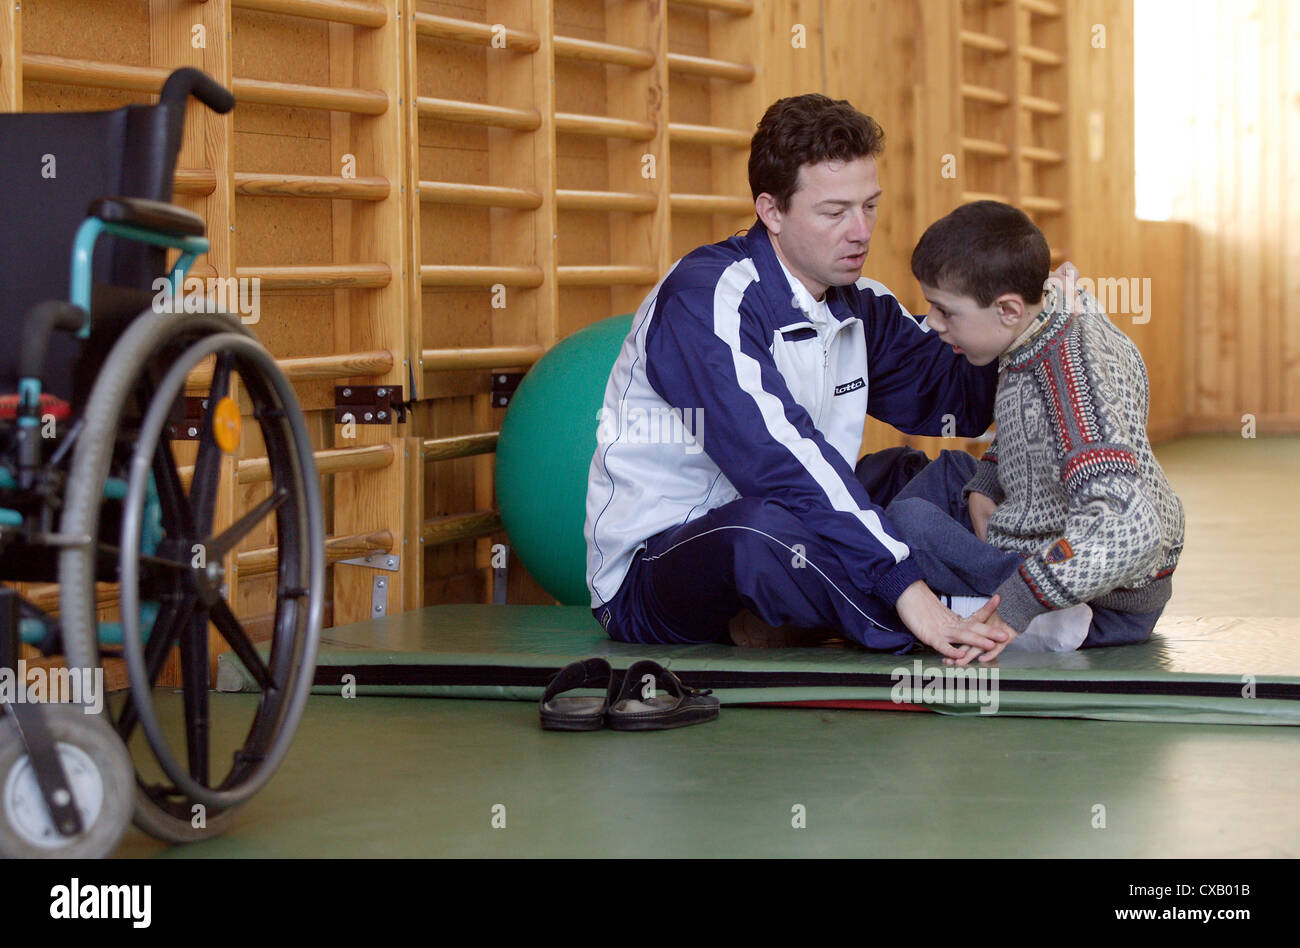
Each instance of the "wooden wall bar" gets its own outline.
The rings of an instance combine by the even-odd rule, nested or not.
[[[1153,369],[1153,432],[1174,435],[1183,421],[1182,370],[1178,313],[1197,293],[1184,289],[1181,267],[1208,251],[1179,225],[1139,227],[1132,214],[1132,0],[953,0],[32,0],[0,5],[0,109],[97,109],[150,100],[159,76],[182,64],[198,65],[236,91],[240,106],[225,118],[193,106],[178,174],[177,201],[206,217],[214,248],[202,263],[212,275],[260,276],[265,283],[258,334],[296,385],[322,460],[328,532],[339,552],[381,548],[400,556],[389,609],[491,598],[493,547],[509,542],[494,515],[491,450],[504,413],[490,398],[493,376],[526,368],[559,339],[603,317],[632,310],[672,261],[696,246],[741,232],[755,220],[747,179],[748,139],[767,104],[808,90],[848,99],[882,123],[888,142],[879,166],[885,195],[866,270],[915,312],[925,308],[908,268],[911,250],[927,223],[974,195],[993,194],[1021,203],[1086,275],[1152,275],[1168,308],[1133,332]],[[334,385],[400,385],[413,404],[404,425],[334,425]],[[1278,374],[1260,376],[1258,402],[1296,411],[1294,302],[1250,343],[1280,354]],[[220,516],[232,520],[266,495],[258,470],[255,431],[228,464]],[[331,622],[367,618],[376,570],[338,563],[331,566]],[[263,530],[238,550],[234,562],[258,567],[237,584],[237,609],[253,623],[270,608],[264,560],[275,536]],[[1197,404],[1221,413],[1248,371],[1224,368],[1217,388],[1196,381]],[[1285,299],[1295,300],[1294,241],[1290,257],[1259,263]],[[1188,326],[1188,352],[1200,367],[1224,326]],[[547,601],[541,590],[512,563],[510,601]],[[864,450],[903,442],[894,429],[868,422]],[[963,440],[910,439],[927,450],[972,447]],[[1087,42],[1093,24],[1106,23],[1110,45],[1098,51]],[[1090,158],[1095,111],[1102,111],[1104,150]],[[1274,162],[1265,172],[1293,177],[1292,163]]]

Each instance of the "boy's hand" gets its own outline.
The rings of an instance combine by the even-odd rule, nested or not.
[[[1075,266],[1069,261],[1064,261],[1051,275],[1057,278],[1063,283],[1077,282],[1079,277],[1079,272]]]
[[[962,649],[963,655],[959,659],[945,658],[944,665],[966,665],[978,657],[980,664],[990,662],[998,656],[1010,643],[1019,634],[997,616],[993,615],[989,618],[993,622],[1000,623],[1002,628],[1010,630],[1010,637],[1005,641],[1000,643],[993,649],[986,651],[982,651],[974,646],[969,646]]]
[[[975,534],[981,541],[987,542],[987,529],[989,520],[999,505],[986,495],[976,491],[971,491],[968,496],[968,506]]]
[[[917,639],[960,665],[965,665],[982,652],[990,652],[994,657],[1016,633],[994,613],[1000,599],[996,595],[982,608],[964,620],[942,604],[924,582],[918,581],[907,588],[897,601],[896,609],[903,622]],[[970,650],[958,646],[973,646]]]
[[[973,645],[961,649],[961,655],[955,658],[944,658],[944,665],[966,666],[977,657],[980,663],[992,662],[1006,647],[1019,634],[995,613],[996,607],[1001,598],[995,594],[985,605],[968,619],[979,619],[985,626],[1004,632],[1007,637],[992,648],[985,650]]]

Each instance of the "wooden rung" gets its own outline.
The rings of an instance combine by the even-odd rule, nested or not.
[[[1055,150],[1033,146],[1021,146],[1020,151],[1021,157],[1027,160],[1042,163],[1052,164],[1061,163],[1064,159],[1063,153]]]
[[[436,181],[420,181],[417,189],[421,202],[454,205],[536,209],[542,205],[542,196],[537,192],[529,189]]]
[[[750,15],[753,11],[753,0],[673,0],[676,4],[740,15]]]
[[[1062,248],[1050,248],[1049,252],[1051,265],[1055,267],[1066,260],[1068,256],[1067,251]]]
[[[644,141],[652,140],[656,131],[653,123],[584,114],[556,112],[555,117],[556,132]]]
[[[387,11],[377,4],[355,0],[231,0],[232,7],[311,18],[368,27],[381,27],[387,23]]]
[[[381,376],[390,372],[395,364],[393,354],[385,349],[331,355],[293,358],[276,360],[277,366],[289,381],[302,381],[314,379],[336,379],[356,377]]]
[[[24,52],[22,56],[22,76],[24,80],[44,81],[83,86],[145,92],[157,95],[170,72],[166,68],[133,66]]]
[[[244,195],[363,200],[383,200],[389,195],[390,187],[388,180],[382,177],[349,178],[340,176],[254,173],[236,172],[234,176],[236,194]]]
[[[440,545],[489,535],[502,529],[500,517],[495,511],[477,511],[469,513],[446,516],[423,521],[420,528],[420,543],[428,545]]]
[[[980,32],[968,30],[960,30],[960,44],[973,48],[1000,54],[1008,52],[1009,44],[1004,40],[992,35]]]
[[[393,545],[393,535],[387,530],[381,530],[366,534],[356,534],[338,537],[327,537],[325,541],[325,555],[327,566],[340,560],[364,556],[377,552],[391,552]],[[278,547],[266,547],[237,553],[235,557],[235,568],[240,578],[245,579],[274,572],[278,562]]]
[[[454,371],[476,369],[490,369],[525,366],[531,366],[545,354],[545,349],[539,345],[447,349],[423,349],[421,355],[424,371]]]
[[[358,114],[379,115],[387,111],[389,101],[386,93],[371,90],[325,87],[236,77],[232,82],[232,90],[238,102],[245,104],[254,104],[321,109]]]
[[[1056,66],[1062,65],[1062,57],[1051,51],[1037,46],[1021,46],[1020,51],[1021,57],[1031,62],[1043,65]]]
[[[657,198],[652,194],[629,192],[617,192],[574,190],[561,189],[556,191],[557,208],[563,210],[649,212],[654,211],[657,205]]]
[[[260,267],[236,267],[237,278],[260,279],[260,288],[263,292],[320,289],[360,289],[385,287],[391,282],[392,272],[387,264],[327,264]]]
[[[420,96],[416,101],[420,117],[467,124],[507,128],[524,131],[534,131],[541,127],[541,117],[536,109],[521,109],[477,103]]]
[[[741,148],[749,148],[753,134],[744,131],[720,127],[678,123],[669,123],[670,142],[708,145]]]
[[[650,50],[565,36],[555,35],[553,39],[554,57],[559,58],[619,65],[639,69],[647,69],[655,64],[655,56]]]
[[[392,370],[394,363],[392,352],[385,350],[373,350],[332,355],[277,359],[275,364],[290,382],[318,379],[337,379],[358,376],[378,376],[386,374]],[[210,388],[212,376],[212,362],[209,358],[199,365],[186,378],[186,390],[193,392],[205,391]]]
[[[976,138],[963,137],[960,142],[964,150],[975,153],[999,157],[1008,157],[1011,152],[1009,146],[994,141]]]
[[[1061,13],[1060,7],[1056,3],[1048,2],[1048,0],[1018,0],[1020,7],[1034,13],[1048,17],[1060,17]]]
[[[658,277],[654,267],[619,265],[594,265],[592,266],[557,266],[556,271],[558,284],[562,286],[626,286],[653,285]]]
[[[742,82],[752,81],[756,73],[752,65],[690,55],[668,52],[666,59],[670,71],[685,75],[691,75]]]
[[[1009,95],[994,89],[964,82],[961,86],[961,95],[965,98],[997,105],[1008,105],[1010,101]]]
[[[422,441],[422,457],[425,461],[442,460],[493,453],[496,449],[499,433],[495,432],[427,439]]]
[[[318,476],[347,471],[381,469],[391,464],[396,454],[388,443],[354,448],[328,449],[313,452]],[[237,484],[265,483],[271,480],[269,458],[244,458],[238,461],[236,470]],[[177,468],[182,487],[188,487],[192,481],[193,465],[185,465]]]
[[[756,213],[754,201],[748,198],[718,195],[683,193],[672,193],[669,198],[672,212],[708,214],[745,214],[752,215]]]
[[[1033,96],[1021,96],[1020,101],[1023,108],[1029,111],[1043,114],[1060,115],[1064,109],[1061,104],[1044,98]]]
[[[476,266],[454,265],[425,265],[420,267],[422,287],[490,287],[496,284],[529,288],[542,286],[543,274],[540,268],[535,266]]]
[[[350,448],[326,449],[313,452],[317,474],[325,475],[348,471],[373,470],[386,468],[394,461],[395,453],[390,443]],[[265,457],[238,460],[237,469],[237,484],[247,484],[266,482],[271,479],[269,460]],[[190,480],[186,472],[192,475],[192,466],[181,468],[183,484]]]
[[[180,194],[209,195],[214,193],[216,185],[216,174],[208,169],[177,169],[174,174],[173,181],[173,193]]]
[[[1027,196],[1022,197],[1020,201],[1021,207],[1026,210],[1050,213],[1060,213],[1064,211],[1065,206],[1063,201],[1040,196]]]
[[[1004,203],[1010,203],[1007,196],[989,192],[963,191],[961,197],[963,202],[969,202],[989,200]]]
[[[468,43],[491,45],[494,37],[493,26],[473,21],[417,12],[414,16],[417,35]],[[506,48],[535,53],[541,46],[537,33],[505,27],[501,32]]]

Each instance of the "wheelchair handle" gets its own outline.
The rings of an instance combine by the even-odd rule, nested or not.
[[[172,72],[166,80],[161,92],[161,104],[178,109],[183,114],[186,99],[192,94],[216,113],[227,113],[235,106],[235,100],[233,94],[202,71],[191,67],[183,67]]]

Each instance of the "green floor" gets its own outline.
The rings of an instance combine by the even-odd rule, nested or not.
[[[671,732],[563,734],[540,731],[534,707],[525,703],[402,698],[343,699],[315,696],[282,773],[246,807],[235,827],[216,840],[170,850],[132,829],[117,852],[122,857],[724,856],[1203,856],[1300,856],[1300,812],[1295,805],[1300,745],[1295,729],[988,718],[948,718],[923,712],[873,712],[748,708],[726,709],[716,723]],[[247,695],[218,695],[214,711],[250,701]],[[795,804],[805,807],[806,829],[791,827]],[[505,829],[490,826],[496,804],[505,806]],[[1105,828],[1092,828],[1097,805],[1104,806]]]
[[[121,857],[604,856],[1300,856],[1300,813],[1294,805],[1300,774],[1300,733],[1294,728],[945,716],[928,713],[726,708],[716,723],[658,734],[555,734],[539,730],[535,707],[525,702],[314,696],[282,772],[249,805],[227,835],[205,843],[170,849],[131,829],[118,850]],[[1294,472],[1300,469],[1300,439],[1194,439],[1173,443],[1158,452],[1189,512],[1187,551],[1177,576],[1169,615],[1300,616],[1299,555],[1294,547]],[[216,719],[251,708],[252,695],[212,695]],[[795,806],[805,807],[806,828],[791,827]],[[491,827],[496,805],[505,807],[505,829]]]

